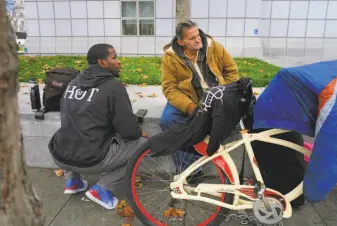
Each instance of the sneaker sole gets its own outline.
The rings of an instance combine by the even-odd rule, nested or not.
[[[85,194],[90,200],[102,206],[107,209],[111,210],[116,208],[118,204],[118,198],[114,197],[113,198],[113,204],[115,205],[111,206],[110,206],[106,204],[100,200],[96,198],[88,191]]]
[[[84,180],[82,180],[83,182],[84,187],[82,188],[81,188],[74,190],[66,190],[65,189],[64,194],[75,194],[86,190],[88,186],[88,182]]]

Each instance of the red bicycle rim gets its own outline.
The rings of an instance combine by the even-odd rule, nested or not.
[[[143,159],[150,151],[151,150],[146,150],[140,157],[137,161],[133,170],[132,175],[132,182],[131,180],[133,198],[134,198],[136,204],[144,216],[152,223],[159,226],[165,226],[167,225],[160,222],[151,215],[143,206],[140,202],[140,201],[136,192],[136,184],[135,182],[136,172],[140,164]],[[221,209],[220,205],[213,214],[203,222],[197,225],[198,226],[205,226],[212,222],[217,215],[220,211]],[[221,178],[221,181],[224,185],[225,181],[225,180],[220,168],[215,164]],[[221,200],[223,202],[225,198],[225,194],[223,193]]]

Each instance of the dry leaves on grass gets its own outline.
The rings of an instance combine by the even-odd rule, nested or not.
[[[180,209],[172,208],[172,207],[170,208],[164,212],[164,216],[167,217],[179,217],[181,218],[185,216],[185,211],[184,211]]]
[[[259,95],[261,93],[256,91],[255,90],[254,95]]]
[[[42,69],[47,71],[48,70],[52,69],[52,67],[50,65],[46,64],[42,67]]]
[[[142,75],[142,78],[145,80],[149,78],[150,77],[146,75]]]

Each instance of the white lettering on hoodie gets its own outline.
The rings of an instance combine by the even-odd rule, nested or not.
[[[85,98],[86,98],[86,101],[91,102],[92,97],[97,93],[99,92],[99,90],[98,88],[94,88],[87,90],[89,91],[84,91],[79,88],[76,87],[78,86],[68,86],[64,95],[64,98],[67,99],[75,99],[73,98],[74,96],[76,100],[81,100]]]

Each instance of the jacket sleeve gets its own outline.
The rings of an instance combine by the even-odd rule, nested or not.
[[[232,57],[229,53],[222,45],[218,43],[219,47],[219,48],[223,49],[221,51],[223,62],[223,67],[222,74],[227,85],[228,82],[229,83],[239,80],[239,75],[237,65]]]
[[[163,92],[169,103],[171,104],[182,112],[186,114],[187,112],[187,107],[191,104],[196,106],[196,105],[188,96],[178,89],[178,84],[179,84],[177,72],[174,68],[172,64],[167,60],[169,60],[167,56],[164,56],[162,61],[161,68],[161,82],[163,90]]]
[[[128,140],[136,140],[142,136],[142,131],[138,124],[137,116],[133,112],[131,102],[125,87],[120,82],[114,89],[113,103],[111,105],[112,121],[115,132],[119,134],[123,139]]]

